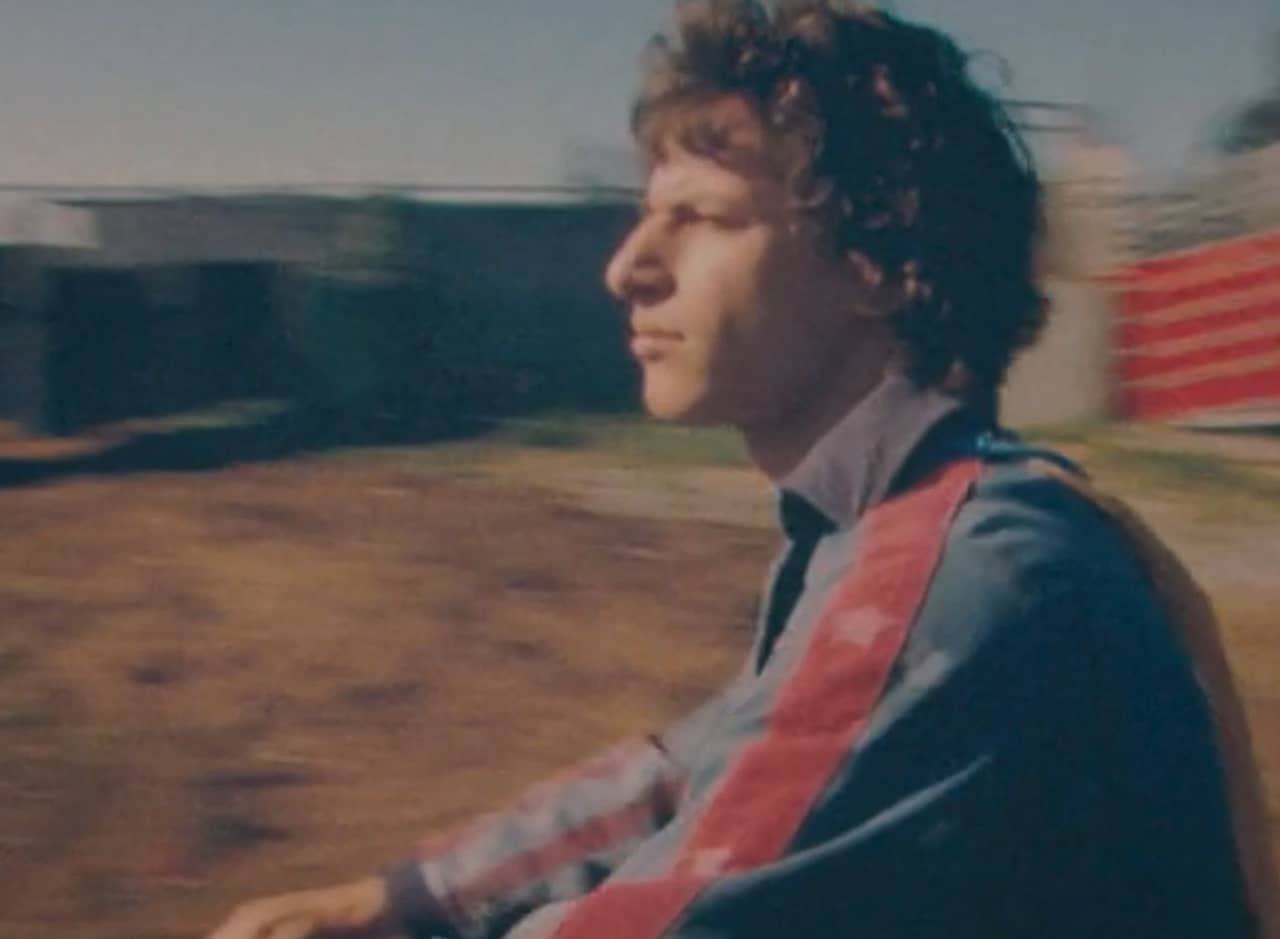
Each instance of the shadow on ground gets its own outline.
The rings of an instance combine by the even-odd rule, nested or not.
[[[118,475],[149,472],[200,472],[237,464],[275,461],[303,453],[345,447],[435,443],[473,438],[489,431],[493,422],[461,414],[424,420],[375,419],[309,408],[296,407],[249,423],[142,431],[74,453],[45,457],[0,457],[0,488],[13,488],[77,475]]]

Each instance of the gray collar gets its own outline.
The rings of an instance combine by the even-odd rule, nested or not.
[[[780,489],[801,496],[841,528],[849,528],[866,509],[887,497],[900,470],[931,429],[944,418],[963,407],[958,399],[935,388],[922,388],[906,375],[892,369],[880,384],[863,398],[813,446],[799,464],[778,483]]]

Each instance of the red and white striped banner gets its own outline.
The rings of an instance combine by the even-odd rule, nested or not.
[[[1118,272],[1112,279],[1117,291],[1117,317],[1114,336],[1119,415],[1128,418],[1174,418],[1225,408],[1273,404],[1280,409],[1280,229],[1144,260]]]

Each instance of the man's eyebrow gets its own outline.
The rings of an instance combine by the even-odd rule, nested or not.
[[[747,196],[740,194],[675,190],[662,196],[662,206],[655,206],[651,196],[645,196],[637,202],[637,209],[646,214],[655,211],[659,208],[668,208],[672,206],[687,206],[704,209],[709,208],[728,211],[745,211],[751,208],[752,202]]]

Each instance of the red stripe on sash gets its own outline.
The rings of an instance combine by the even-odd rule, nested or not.
[[[675,852],[669,874],[652,880],[607,883],[580,900],[553,935],[555,939],[657,939],[698,895],[723,874],[762,865],[782,855],[844,758],[856,743],[880,698],[937,565],[951,520],[982,469],[979,460],[951,463],[906,494],[875,507],[865,515],[851,573],[838,585],[815,627],[806,650],[786,680],[761,735],[745,746],[726,772],[685,842]]]

